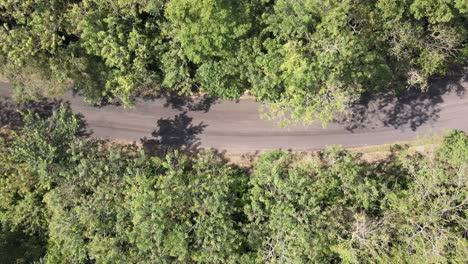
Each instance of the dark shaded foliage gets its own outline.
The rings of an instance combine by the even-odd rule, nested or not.
[[[35,261],[39,261],[41,257],[43,257],[46,251],[46,242],[40,237],[36,235],[28,235],[24,234],[19,231],[10,231],[6,229],[2,227],[0,233],[0,258],[2,261],[2,263],[9,264],[28,263],[32,263]]]
[[[39,100],[29,100],[25,102],[17,103],[10,99],[11,98],[0,97],[0,127],[4,127],[15,130],[21,128],[24,124],[24,115],[28,113],[39,116],[41,118],[47,119],[62,106],[70,108],[70,104],[61,100],[55,99],[52,100],[44,98]],[[89,136],[93,133],[89,129],[88,131],[86,121],[82,114],[75,114],[80,126],[78,133],[79,136]]]

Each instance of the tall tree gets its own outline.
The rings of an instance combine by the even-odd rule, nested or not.
[[[148,260],[152,262],[162,262],[234,263],[240,258],[242,251],[243,238],[239,224],[241,214],[238,194],[237,190],[242,183],[244,175],[228,167],[222,165],[220,158],[211,153],[201,153],[194,159],[195,163],[191,163],[186,156],[176,153],[158,161],[162,174],[156,175],[152,174],[140,175],[130,180],[132,187],[128,199],[129,207],[132,217],[133,229],[131,233],[134,242],[139,250],[138,255],[140,260]]]
[[[265,36],[262,45],[267,52],[260,55],[258,61],[265,79],[263,83],[271,85],[265,89],[261,83],[259,89],[253,85],[252,91],[257,97],[269,99],[271,108],[270,116],[283,119],[287,122],[292,121],[309,123],[319,119],[325,124],[332,118],[334,113],[344,110],[345,106],[358,98],[363,90],[364,83],[369,82],[372,77],[381,78],[388,70],[383,59],[379,55],[378,50],[372,49],[375,42],[376,36],[368,33],[367,27],[372,26],[369,22],[372,15],[371,9],[355,4],[350,1],[301,1],[297,2],[285,1],[275,1],[271,8],[263,15],[266,26],[262,32]],[[364,89],[376,89],[371,86]]]
[[[135,92],[142,89],[154,89],[159,87],[161,78],[159,73],[161,48],[160,24],[162,20],[163,6],[162,1],[119,1],[97,0],[84,0],[74,6],[70,14],[71,20],[74,27],[70,29],[79,37],[79,42],[88,57],[97,58],[103,65],[101,72],[106,88],[95,97],[116,96],[126,105],[130,105]]]

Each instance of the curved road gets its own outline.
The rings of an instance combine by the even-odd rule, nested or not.
[[[318,124],[310,126],[294,126],[287,128],[279,128],[274,122],[263,120],[259,117],[259,104],[249,99],[243,99],[237,102],[227,101],[212,102],[208,100],[193,102],[176,98],[164,98],[137,102],[136,107],[129,109],[112,105],[98,108],[85,104],[80,97],[66,95],[64,99],[70,101],[74,111],[82,113],[94,136],[126,141],[156,140],[165,144],[194,144],[238,153],[274,149],[308,150],[322,148],[328,145],[337,144],[349,147],[384,144],[410,140],[417,136],[432,132],[441,132],[447,129],[462,129],[468,132],[468,96],[464,95],[468,87],[468,79],[464,77],[451,81],[441,80],[433,84],[428,93],[409,92],[399,98],[383,95],[358,105],[348,116],[330,124],[325,130]],[[0,96],[8,96],[9,84],[0,82]]]

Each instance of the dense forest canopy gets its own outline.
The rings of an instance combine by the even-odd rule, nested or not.
[[[16,131],[2,131],[0,139],[0,257],[3,263],[29,263],[34,260],[46,263],[465,263],[468,252],[467,230],[468,190],[468,136],[459,130],[449,133],[435,149],[424,155],[402,146],[396,146],[388,158],[373,163],[360,160],[358,155],[333,147],[312,155],[298,155],[281,151],[273,151],[264,155],[250,168],[228,165],[221,155],[209,150],[173,151],[156,155],[147,153],[134,145],[115,144],[83,136],[82,123],[67,107],[61,107],[48,118],[31,113],[24,115],[24,126]]]
[[[227,163],[224,156],[212,150],[170,150],[156,145],[153,150],[86,137],[83,121],[62,105],[52,115],[24,112],[19,125],[12,130],[0,130],[0,263],[222,263],[465,263],[468,255],[468,136],[462,131],[451,131],[433,150],[423,154],[402,146],[395,146],[387,158],[373,162],[364,161],[356,154],[333,146],[310,156],[281,151],[268,152],[250,167],[241,167]],[[325,123],[366,93],[400,91],[411,85],[425,90],[431,77],[445,74],[468,63],[468,2],[464,0],[296,0],[0,0],[0,74],[12,83],[17,100],[59,95],[69,90],[81,93],[89,103],[104,104],[116,99],[130,107],[137,96],[170,92],[185,95],[204,93],[220,98],[235,99],[248,92],[270,107],[267,115],[287,121],[313,122],[318,119]]]
[[[15,86],[18,97],[30,97],[38,94],[56,95],[70,89],[81,92],[91,103],[103,103],[116,97],[126,105],[131,105],[134,96],[168,90],[184,94],[203,92],[223,98],[237,98],[247,90],[259,100],[269,105],[271,116],[298,121],[311,122],[317,119],[328,122],[336,111],[342,111],[365,92],[386,91],[398,91],[409,85],[425,88],[431,76],[445,74],[453,66],[465,65],[468,57],[468,3],[463,0],[403,0],[399,1],[377,0],[304,0],[300,1],[278,0],[38,0],[0,0],[0,70]]]

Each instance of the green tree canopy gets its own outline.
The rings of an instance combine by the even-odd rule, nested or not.
[[[132,105],[134,97],[146,92],[159,93],[167,90],[183,94],[203,92],[223,98],[238,98],[247,90],[270,109],[266,116],[278,118],[286,124],[292,121],[309,123],[319,120],[325,125],[338,112],[342,112],[365,92],[386,91],[399,91],[409,86],[427,87],[429,77],[446,74],[452,68],[465,66],[467,59],[467,23],[468,9],[466,1],[414,0],[395,1],[377,0],[342,1],[228,0],[187,0],[169,1],[123,0],[116,1],[100,0],[66,1],[22,0],[0,0],[0,72],[14,84],[17,96],[21,99],[38,95],[58,95],[71,88],[83,94],[89,102],[99,104],[118,97],[126,106]]]

